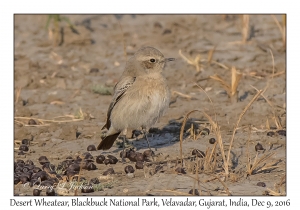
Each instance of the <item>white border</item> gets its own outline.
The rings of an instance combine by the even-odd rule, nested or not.
[[[258,200],[269,200],[273,202],[277,200],[285,200],[290,199],[292,207],[300,207],[299,190],[299,181],[297,177],[300,173],[298,156],[299,152],[299,135],[297,131],[299,128],[299,111],[300,107],[298,102],[299,92],[298,88],[299,84],[299,26],[299,13],[296,6],[286,1],[259,1],[255,0],[249,1],[190,1],[159,1],[155,0],[147,1],[83,1],[79,2],[73,1],[37,1],[27,0],[25,1],[15,1],[1,4],[1,27],[0,40],[1,66],[0,75],[1,83],[0,94],[2,101],[2,112],[4,117],[0,120],[1,124],[1,130],[4,135],[1,135],[2,149],[1,153],[2,157],[1,184],[1,206],[5,206],[9,207],[9,199],[15,199],[19,200],[34,199],[31,197],[13,197],[12,176],[13,178],[13,142],[13,65],[13,14],[16,13],[153,13],[171,13],[175,14],[182,13],[287,13],[287,108],[288,119],[287,126],[287,144],[288,148],[287,155],[287,197],[256,197]],[[73,198],[67,197],[53,197],[46,200],[70,200]],[[205,199],[219,200],[223,197],[205,197]],[[173,200],[184,200],[184,197],[174,197]],[[245,200],[250,200],[254,197],[241,197]],[[130,200],[136,199],[136,197],[124,197]],[[198,201],[201,198],[189,198]],[[93,197],[96,199],[103,199],[100,197]],[[133,207],[125,207],[125,209],[130,209]],[[161,199],[161,197],[156,197],[156,199]],[[123,197],[117,197],[118,200]],[[183,207],[174,207],[178,209]]]

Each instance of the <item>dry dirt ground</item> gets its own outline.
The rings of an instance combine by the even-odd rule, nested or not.
[[[45,186],[57,186],[53,189],[57,195],[189,195],[190,189],[197,189],[200,195],[286,195],[286,157],[286,52],[281,31],[284,27],[282,15],[252,15],[248,16],[234,15],[60,15],[61,21],[56,22],[54,17],[50,19],[48,30],[46,26],[49,15],[15,15],[14,30],[14,89],[15,93],[14,154],[15,165],[14,178],[14,195],[32,195],[34,188],[42,190],[40,195],[45,195],[47,190]],[[175,57],[176,61],[168,63],[164,71],[172,94],[172,101],[167,112],[151,130],[148,138],[156,156],[144,162],[144,169],[135,169],[135,162],[126,159],[126,163],[121,162],[120,154],[122,150],[121,139],[108,151],[89,151],[90,155],[86,154],[88,145],[97,145],[101,140],[101,129],[105,121],[113,87],[118,80],[128,58],[142,46],[152,46],[158,49],[167,57]],[[230,98],[221,82],[210,77],[217,75],[231,85],[233,67],[241,77],[237,87],[237,94]],[[135,130],[133,137],[126,142],[126,147],[141,153],[148,149],[145,139]],[[264,91],[250,106],[240,120],[230,149],[230,143],[234,129],[240,115],[257,93],[258,89]],[[117,164],[98,164],[95,158],[101,154],[105,156],[112,155],[118,158]],[[180,146],[180,131],[184,118],[189,111],[200,110],[191,114],[184,129],[182,147],[183,163],[181,163]],[[80,189],[90,183],[95,192],[85,193]],[[191,154],[195,148],[207,154],[204,158]],[[46,156],[51,165],[41,165],[38,160],[42,156]],[[134,173],[125,174],[124,168],[128,165],[134,166]],[[216,131],[212,123],[205,114],[218,124],[220,131]],[[109,168],[113,168],[115,173],[108,175],[102,175]],[[259,142],[264,150],[255,151],[255,147]],[[21,152],[19,148],[27,149],[21,141],[28,145],[28,151]],[[210,145],[210,138],[215,138],[217,143]],[[227,167],[226,162],[229,148],[231,151]],[[39,185],[39,178],[47,181]],[[40,170],[44,170],[43,174],[35,174]],[[30,180],[36,184],[30,188]],[[87,171],[86,167],[87,162],[91,162]],[[72,29],[64,17],[73,25]],[[203,128],[209,128],[209,133]]]

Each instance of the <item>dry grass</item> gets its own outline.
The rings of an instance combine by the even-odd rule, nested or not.
[[[213,49],[209,50],[208,54],[207,59],[208,64],[210,65],[212,61],[213,55],[216,49],[216,46],[214,46]]]
[[[238,73],[235,67],[232,67],[231,74],[231,84],[228,83],[223,79],[219,76],[217,75],[210,76],[210,78],[219,82],[225,90],[230,98],[231,98],[232,103],[233,101],[237,101],[237,92],[238,94],[237,88],[240,81],[242,77],[242,74]]]
[[[207,59],[201,59],[201,55],[199,54],[194,58],[189,58],[183,54],[181,50],[179,50],[179,54],[183,59],[185,61],[189,64],[195,67],[197,72],[199,72],[203,70],[203,66],[202,65],[203,63],[207,63],[208,65],[213,64],[215,64],[222,68],[226,69],[227,70],[230,68],[226,66],[226,65],[216,61],[212,59],[213,57],[213,55],[216,49],[216,46],[215,46],[210,50],[209,51],[207,57]]]
[[[275,22],[279,29],[281,34],[282,39],[283,47],[286,47],[286,15],[282,15],[282,24],[280,24],[276,17],[273,15],[271,15],[271,16]]]
[[[183,154],[182,150],[183,138],[184,128],[190,114],[193,114],[191,113],[198,111],[199,113],[199,110],[193,110],[189,112],[185,117],[182,123],[182,125],[180,131],[180,151],[181,165],[183,168]]]
[[[17,103],[18,103],[21,91],[21,88],[17,88],[16,93],[15,105]]]
[[[53,123],[64,123],[80,121],[84,120],[85,113],[82,112],[81,108],[74,114],[76,115],[68,115],[58,116],[56,117],[51,120],[43,119],[28,117],[14,117],[14,122],[19,124],[23,126],[48,126],[51,124],[46,124],[46,122]],[[37,125],[28,125],[28,120],[29,120],[32,119],[36,121],[37,123]]]
[[[278,120],[279,116],[276,113],[275,107],[273,103],[266,97],[265,98],[264,94],[268,89],[269,87],[273,85],[273,81],[275,74],[275,63],[273,53],[271,49],[269,49],[270,55],[271,53],[272,63],[272,74],[268,80],[267,79],[267,84],[263,91],[262,91],[261,95],[266,101],[270,106],[272,109],[273,119],[278,130],[283,128],[280,122],[280,120]],[[258,89],[251,85],[251,87],[258,91]],[[268,120],[267,123],[267,127],[270,127],[269,124]],[[281,72],[278,73],[282,74]]]
[[[246,43],[248,41],[249,29],[249,24],[250,16],[248,15],[243,15],[241,16],[242,20],[242,43]]]
[[[201,56],[199,54],[194,58],[188,58],[182,54],[181,50],[179,50],[179,55],[189,64],[195,66],[197,72],[200,72],[201,70],[200,66],[201,67],[200,63],[201,61]]]
[[[262,90],[258,91],[257,93],[247,105],[244,109],[239,116],[238,120],[237,121],[233,130],[233,133],[231,139],[229,148],[227,157],[227,161],[225,162],[229,163],[230,156],[230,152],[233,144],[235,134],[237,129],[240,122],[240,121],[246,112],[253,103],[255,101],[256,101],[261,94],[262,92]]]
[[[269,162],[270,158],[275,154],[274,152],[265,154],[262,157],[258,158],[258,152],[257,152],[255,157],[254,160],[251,159],[249,151],[248,150],[247,167],[247,175],[252,175],[263,172],[263,171],[272,170],[279,167],[275,165],[279,162],[277,161]]]
[[[192,99],[192,96],[185,94],[182,93],[177,91],[172,91],[172,95],[177,95],[181,97],[189,100]]]
[[[209,121],[216,136],[217,142],[219,146],[221,153],[223,161],[223,170],[224,168],[226,179],[229,175],[230,155],[231,149],[233,144],[235,133],[242,118],[245,114],[246,112],[253,103],[255,101],[256,101],[261,94],[263,90],[260,90],[247,105],[241,113],[234,127],[233,132],[230,143],[226,159],[225,152],[222,137],[219,124],[218,123],[216,118],[215,122],[206,112],[198,110],[193,110],[188,113],[187,114],[183,120],[180,132],[180,156],[182,165],[183,167],[183,156],[182,152],[183,142],[183,138],[184,128],[187,121],[187,120],[192,113],[197,112],[201,112]],[[215,148],[213,148],[213,150],[209,153],[208,157],[209,157],[206,161],[205,165],[211,164],[212,156],[214,153]],[[213,103],[209,97],[209,99],[213,105]],[[203,90],[202,87],[201,90]],[[216,116],[216,111],[215,114]]]
[[[215,171],[217,166],[217,157],[216,148],[217,144],[216,142],[213,146],[213,147],[210,151],[210,148],[207,148],[206,153],[206,155],[204,165],[205,169],[209,169],[211,171]]]
[[[249,150],[249,144],[251,136],[251,132],[252,130],[250,125],[249,128],[249,132],[247,144],[247,164],[246,166],[247,170],[247,175],[253,175],[262,172],[266,170],[272,170],[278,167],[275,165],[279,162],[278,161],[272,162],[268,162],[268,160],[276,153],[269,153],[265,154],[258,159],[258,156],[259,152],[256,152],[256,154],[254,160],[252,160]]]
[[[286,196],[286,188],[285,190],[286,182],[286,174],[284,174],[281,178],[281,179],[279,183],[275,183],[274,188],[273,190],[272,190],[268,188],[267,189],[267,195],[276,196]]]

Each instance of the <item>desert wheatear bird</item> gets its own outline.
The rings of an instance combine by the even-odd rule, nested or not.
[[[108,130],[105,138],[100,143],[97,148],[99,150],[107,150],[111,148],[114,142],[121,133],[126,137],[127,129],[135,130],[142,129],[149,148],[151,147],[147,138],[147,133],[151,126],[153,126],[164,113],[169,106],[170,98],[170,92],[165,78],[162,74],[166,62],[176,60],[173,58],[165,58],[161,52],[152,47],[143,47],[136,52],[128,61],[124,71],[119,81],[114,88],[114,93],[112,101],[108,109],[106,123],[102,129],[107,128]],[[125,140],[124,136],[123,144]]]

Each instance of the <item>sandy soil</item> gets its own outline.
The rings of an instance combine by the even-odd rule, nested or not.
[[[45,29],[48,15],[15,15],[15,36],[14,73],[15,101],[14,160],[32,160],[34,165],[43,169],[38,160],[40,156],[45,156],[56,168],[53,172],[45,167],[49,179],[57,175],[60,182],[55,184],[56,195],[86,194],[67,187],[62,187],[63,183],[72,183],[58,166],[69,156],[74,159],[85,156],[89,145],[97,146],[101,139],[101,128],[105,122],[106,112],[110,102],[112,88],[117,81],[125,65],[124,44],[128,57],[142,46],[152,46],[158,49],[167,57],[175,57],[176,61],[169,63],[164,72],[173,95],[171,104],[165,116],[161,118],[149,135],[151,147],[155,149],[155,156],[153,160],[144,163],[144,169],[136,169],[133,174],[125,174],[124,167],[131,164],[135,168],[135,163],[126,158],[126,163],[120,163],[121,139],[108,151],[90,151],[96,170],[80,169],[80,177],[84,177],[88,182],[93,178],[98,178],[101,183],[94,186],[95,191],[88,195],[187,195],[191,189],[196,188],[201,195],[286,195],[285,179],[286,173],[286,141],[285,132],[279,130],[286,130],[286,53],[280,31],[271,15],[251,15],[246,43],[242,42],[243,25],[241,16],[227,15],[69,15],[61,17],[68,17],[78,33],[74,33],[65,21],[58,22],[58,32],[52,19],[49,25],[49,30]],[[205,112],[215,120],[216,115],[226,156],[234,127],[241,113],[259,90],[264,90],[266,86],[266,91],[249,108],[241,120],[236,131],[231,151],[228,177],[226,177],[220,146],[209,143],[209,139],[217,137],[212,125],[202,112],[192,113],[184,131],[182,148],[184,159],[183,166],[186,173],[177,173],[180,162],[180,149],[179,134],[184,117],[188,112],[196,109]],[[235,67],[242,76],[237,88],[238,92],[236,97],[230,99],[221,84],[209,77],[217,74],[229,84],[231,84],[231,67]],[[24,164],[19,165],[15,163],[15,191],[15,195],[31,195],[34,188],[43,187],[39,184],[32,188],[27,184],[18,183],[20,176],[24,175]],[[126,146],[142,153],[148,149],[146,140],[136,131],[134,137],[129,139]],[[116,156],[120,162],[107,165],[96,163],[95,159],[99,154]],[[265,158],[251,175],[247,174],[249,156],[253,168],[256,154],[258,160]],[[19,147],[23,139],[30,139],[29,151],[20,152]],[[196,158],[192,153],[193,148],[206,152],[206,158]],[[102,173],[112,167],[116,173],[106,176]],[[179,54],[180,49],[183,55],[199,66],[191,65]],[[259,142],[265,150],[256,152],[255,147]],[[209,152],[216,146],[213,158],[208,160]],[[29,180],[34,176],[34,172],[26,172]],[[212,104],[207,96],[196,84],[202,87],[211,99]],[[30,124],[29,119],[34,119],[37,125]],[[281,24],[282,15],[275,16]],[[204,133],[203,128],[208,128],[210,133]],[[257,182],[263,182],[266,184],[258,187]],[[211,62],[207,62],[210,53],[212,57]],[[40,193],[45,196],[46,188]],[[52,184],[59,180],[52,178]]]

